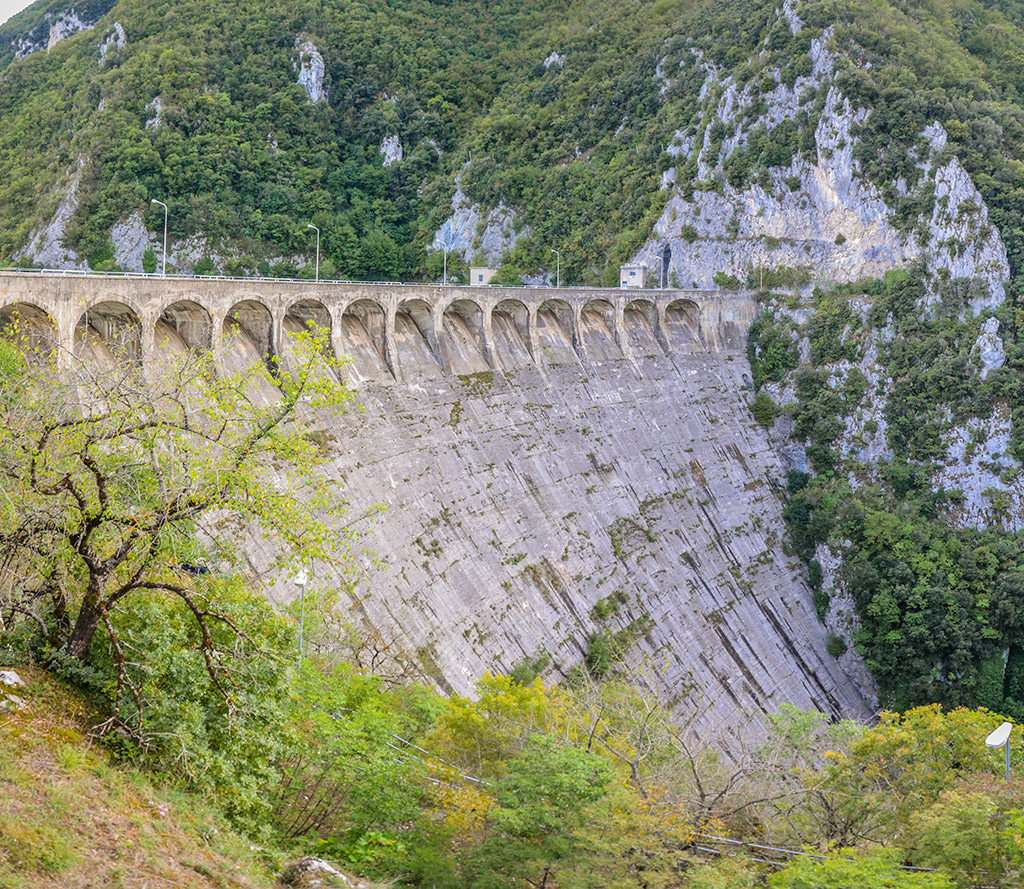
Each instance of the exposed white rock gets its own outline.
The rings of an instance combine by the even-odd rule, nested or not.
[[[400,162],[403,158],[403,149],[398,135],[391,135],[384,138],[379,148],[379,153],[384,156],[383,166],[388,167],[395,163]]]
[[[314,887],[345,887],[366,885],[359,881],[354,881],[322,859],[308,855],[288,866],[282,873],[280,877],[280,883],[305,889],[314,889]]]
[[[782,13],[790,27],[792,35],[799,34],[804,24],[796,12],[797,0],[785,0],[782,9]]]
[[[0,685],[11,687],[24,687],[25,682],[15,670],[0,670]]]
[[[115,21],[112,32],[108,34],[104,41],[100,46],[100,58],[103,62],[110,52],[123,49],[127,42],[127,36],[123,26],[119,23]]]
[[[310,100],[315,103],[325,98],[327,94],[324,87],[325,67],[324,59],[313,42],[307,39],[296,38],[295,43],[297,58],[293,65],[298,73],[298,83],[303,86]]]
[[[989,372],[1004,366],[1006,358],[1005,349],[1002,339],[998,336],[999,322],[996,318],[989,318],[983,323],[976,345],[982,365],[981,378],[986,379]]]
[[[514,246],[519,236],[513,213],[502,204],[484,214],[458,186],[452,200],[453,213],[435,234],[432,244],[434,250],[446,249],[460,254],[467,263],[473,262],[476,255],[481,255],[487,265],[497,265],[502,255]]]
[[[161,97],[157,96],[148,103],[145,110],[153,115],[145,121],[145,129],[155,129],[160,127],[163,121],[162,116],[163,105]]]
[[[932,150],[936,152],[940,151],[945,148],[948,140],[948,136],[945,130],[937,120],[925,128],[922,132],[922,134],[928,142]]]
[[[19,710],[27,706],[25,701],[21,697],[14,693],[10,689],[25,687],[25,682],[15,670],[0,670],[0,711],[11,709]]]
[[[688,157],[693,148],[694,140],[692,136],[688,137],[681,130],[676,130],[670,143],[665,150],[669,155],[674,157],[679,156]]]
[[[948,270],[953,278],[981,278],[989,287],[989,295],[972,300],[971,307],[975,313],[1000,305],[1005,297],[1004,283],[1009,279],[1009,268],[1005,247],[998,232],[989,220],[987,207],[969,175],[955,157],[934,172],[935,204],[929,226],[929,249],[932,267]]]
[[[28,244],[15,254],[15,258],[27,258],[36,264],[46,268],[59,269],[83,269],[87,267],[87,262],[74,251],[64,247],[63,241],[69,224],[78,206],[81,175],[86,162],[85,158],[80,158],[77,166],[71,174],[64,197],[60,202],[51,222],[32,236]]]
[[[92,28],[93,23],[84,22],[73,9],[68,11],[59,13],[50,26],[47,47],[47,52],[64,39],[78,32]]]
[[[139,213],[132,213],[126,221],[113,225],[111,232],[111,239],[114,245],[115,261],[124,271],[143,272],[142,258],[147,248],[152,248],[159,258],[163,240],[147,229]]]
[[[560,54],[556,51],[552,51],[544,61],[544,68],[549,69],[552,65],[556,65],[560,68],[564,65],[566,57],[564,54]]]
[[[1000,403],[989,418],[972,420],[953,428],[944,436],[949,446],[943,466],[932,478],[933,490],[959,489],[964,496],[956,517],[958,526],[981,528],[995,526],[1010,530],[1024,530],[1024,474],[1020,473],[1020,464],[1007,453],[1010,444],[1011,420],[1009,409]]]

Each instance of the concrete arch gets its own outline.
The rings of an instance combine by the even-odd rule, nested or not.
[[[350,384],[358,385],[366,381],[385,381],[394,379],[394,371],[388,363],[385,334],[387,317],[385,310],[376,300],[359,299],[344,307],[337,327],[332,332],[335,354],[344,362],[340,373]]]
[[[395,345],[392,351],[394,364],[400,365],[404,376],[430,375],[442,369],[434,307],[418,297],[399,301],[390,322],[389,338]]]
[[[34,301],[23,300],[7,304],[0,308],[0,331],[9,338],[28,356],[29,360],[45,363],[50,361],[59,347],[59,329],[56,321],[43,306]]]
[[[624,342],[633,358],[637,358],[667,354],[669,350],[665,335],[660,323],[657,305],[651,300],[639,298],[628,301],[624,308],[623,313]]]
[[[164,307],[157,321],[156,342],[157,348],[162,345],[160,325],[171,328],[187,349],[197,351],[209,351],[213,345],[213,337],[214,323],[209,311],[202,305],[191,300],[179,300]]]
[[[593,362],[617,360],[623,356],[624,352],[620,334],[619,309],[617,305],[606,299],[590,299],[580,307],[578,320],[579,340],[586,358]]]
[[[508,371],[527,366],[536,359],[536,344],[531,337],[531,312],[524,302],[517,299],[503,299],[493,306],[485,314],[485,328],[488,332],[488,339],[493,345],[492,359],[495,367]]]
[[[675,299],[664,305],[661,321],[666,332],[670,351],[677,352],[708,352],[702,335],[701,307],[690,299]]]
[[[97,363],[102,367],[127,366],[141,366],[143,354],[143,339],[142,314],[126,302],[96,299],[89,302],[79,315],[74,327],[72,352],[77,356]]]
[[[551,365],[564,365],[576,363],[580,360],[580,346],[577,333],[576,312],[568,302],[558,299],[550,299],[542,303],[534,312],[534,334],[537,344],[538,354],[545,363]]]
[[[485,330],[485,315],[481,306],[473,299],[454,299],[444,306],[440,319],[440,335],[438,339],[443,367],[450,373],[459,375],[483,372],[490,369],[493,349]]]
[[[222,335],[228,340],[241,333],[250,341],[260,359],[264,361],[273,369],[276,355],[273,318],[270,310],[264,303],[253,300],[242,300],[232,305],[223,320]]]
[[[293,301],[285,311],[280,323],[280,329],[278,339],[281,362],[285,368],[295,368],[295,354],[292,345],[292,337],[312,329],[324,331],[327,335],[323,353],[331,360],[336,354],[332,337],[334,325],[331,312],[325,304],[318,299],[309,298]]]

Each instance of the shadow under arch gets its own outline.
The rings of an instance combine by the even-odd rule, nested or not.
[[[439,349],[444,369],[450,374],[461,375],[485,372],[491,368],[487,360],[484,331],[484,314],[480,305],[471,299],[456,299],[446,306],[443,313]]]
[[[493,360],[500,369],[508,371],[528,366],[532,360],[529,331],[529,310],[522,301],[515,299],[504,299],[493,308],[491,314],[491,325],[494,350]]]
[[[277,375],[276,352],[273,334],[273,320],[269,309],[261,303],[253,300],[243,300],[233,305],[223,320],[223,336],[230,347],[228,353],[238,352],[241,356],[247,353],[250,363],[255,360],[262,361],[270,372]],[[232,367],[233,371],[245,371],[246,367]]]
[[[674,352],[707,352],[708,350],[703,340],[700,321],[701,315],[700,307],[689,299],[675,299],[665,309],[665,322],[670,350]]]
[[[282,340],[280,344],[281,359],[286,368],[294,368],[296,360],[291,340],[293,336],[315,329],[326,333],[323,352],[332,365],[335,357],[332,338],[333,324],[330,312],[321,301],[313,299],[303,299],[295,302],[287,309],[282,324]]]
[[[361,299],[350,304],[344,308],[336,341],[339,359],[345,361],[340,370],[343,377],[354,386],[366,381],[372,382],[393,379],[385,355],[386,316],[382,306],[373,300]]]
[[[639,298],[628,302],[622,315],[626,336],[633,358],[662,356],[667,352],[663,336],[659,328],[657,306],[650,300]]]
[[[559,299],[549,299],[542,303],[536,314],[536,324],[538,347],[544,363],[554,366],[573,364],[579,361],[572,309],[568,303]]]
[[[180,300],[165,307],[158,320],[155,335],[155,343],[158,350],[175,341],[170,338],[171,334],[186,351],[205,352],[211,350],[213,343],[213,323],[209,312],[202,305],[190,300]]]
[[[442,368],[438,345],[434,336],[432,307],[421,299],[407,299],[399,304],[395,318],[395,330],[396,360],[405,375],[436,375]]]
[[[139,315],[127,304],[115,301],[100,301],[92,305],[81,314],[75,326],[72,350],[75,356],[105,368],[142,366],[142,325]]]
[[[613,361],[624,357],[615,338],[615,306],[605,299],[595,299],[589,301],[583,306],[580,317],[580,330],[579,337],[588,360],[592,362]]]
[[[59,346],[58,326],[48,312],[40,307],[28,302],[16,302],[0,307],[0,334],[9,339],[25,354],[27,359],[33,363],[44,364],[52,362]]]

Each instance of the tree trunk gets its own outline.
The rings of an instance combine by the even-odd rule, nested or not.
[[[83,660],[87,655],[91,646],[94,636],[102,618],[103,610],[101,593],[102,585],[94,578],[90,578],[89,586],[78,615],[73,630],[62,648],[63,653],[72,658]]]

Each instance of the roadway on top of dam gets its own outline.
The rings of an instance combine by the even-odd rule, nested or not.
[[[653,353],[735,351],[744,348],[747,329],[757,310],[752,291],[475,286],[143,275],[112,275],[0,269],[0,321],[17,321],[47,335],[62,354],[71,355],[90,335],[126,350],[145,361],[154,353],[160,331],[173,330],[187,348],[213,349],[221,338],[242,331],[265,356],[278,356],[287,353],[287,334],[312,323],[329,331],[336,355],[350,354],[354,339],[377,352],[392,377],[401,379],[400,345],[418,334],[442,370],[455,371],[451,353],[454,343],[476,354],[480,368],[505,369],[527,362],[550,363],[553,344],[583,362],[612,357],[634,358]]]

